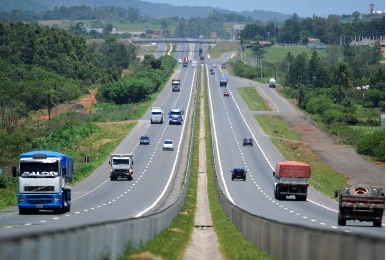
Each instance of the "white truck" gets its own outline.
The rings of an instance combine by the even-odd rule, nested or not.
[[[180,79],[172,79],[172,92],[179,92],[180,90]]]
[[[151,114],[150,120],[151,124],[156,123],[163,124],[163,117],[164,113],[162,107],[152,107],[151,110],[150,114]]]
[[[112,154],[111,153],[109,162],[110,166],[110,180],[113,181],[118,179],[119,178],[125,178],[129,180],[133,180],[134,173],[133,172],[133,161],[134,157],[133,154],[127,153],[129,154]]]
[[[276,80],[273,78],[272,77],[269,81],[269,87],[272,88],[276,88]]]

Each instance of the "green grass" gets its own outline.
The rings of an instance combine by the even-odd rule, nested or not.
[[[218,43],[209,50],[210,58],[213,59],[217,59],[221,57],[225,52],[239,51],[240,50],[240,46],[239,41],[221,41]]]
[[[270,107],[266,102],[258,93],[255,87],[243,87],[237,89],[239,93],[246,103],[251,111],[271,111]]]
[[[275,45],[271,47],[267,47],[263,49],[265,52],[263,60],[263,62],[267,62],[273,64],[280,63],[287,55],[290,51],[294,57],[305,52],[307,53],[308,57],[311,57],[313,50],[305,47],[306,46],[281,46]],[[245,59],[255,59],[252,54],[252,50],[250,48],[245,49],[244,56],[245,54]],[[325,50],[318,50],[318,53],[319,57],[323,57],[327,56],[327,51]]]
[[[278,150],[286,160],[291,160],[305,162],[311,166],[312,174],[310,181],[311,185],[320,192],[332,198],[334,197],[334,192],[343,186],[347,186],[347,178],[323,162],[305,143],[301,142],[298,134],[290,129],[287,123],[281,120],[271,116],[261,115],[255,115],[256,118],[259,124],[263,129],[272,139],[272,141]]]

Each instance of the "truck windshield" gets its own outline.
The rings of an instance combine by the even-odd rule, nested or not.
[[[152,112],[152,115],[161,115],[161,112]]]
[[[40,177],[55,177],[59,176],[59,168],[58,163],[47,163],[29,162],[25,162],[20,164],[20,176],[23,177],[35,177],[33,178]]]
[[[130,159],[113,159],[113,165],[129,165],[130,161]]]

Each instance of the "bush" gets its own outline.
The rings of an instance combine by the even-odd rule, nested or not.
[[[357,140],[355,143],[355,147],[358,153],[362,154],[367,155],[373,156],[377,158],[381,161],[385,161],[385,132],[382,130],[377,130],[370,133],[358,136],[357,135]]]
[[[9,175],[4,174],[0,175],[0,188],[3,189],[9,188],[12,187],[17,187],[18,183],[18,179],[10,175]]]

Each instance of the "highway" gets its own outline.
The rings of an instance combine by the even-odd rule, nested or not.
[[[85,180],[73,186],[73,201],[70,212],[62,215],[54,215],[50,213],[22,216],[18,214],[17,207],[0,212],[0,237],[49,230],[65,229],[72,226],[138,217],[154,213],[164,208],[174,200],[169,195],[178,192],[174,187],[180,187],[186,162],[189,124],[189,116],[192,110],[194,93],[194,79],[198,70],[189,66],[184,69],[180,63],[172,78],[179,78],[181,82],[181,92],[172,92],[170,81],[159,95],[152,106],[162,106],[165,113],[164,124],[150,124],[150,117],[148,113],[138,121],[137,125],[112,153],[134,153],[134,179],[130,181],[124,180],[110,181],[108,159]],[[258,124],[254,117],[255,111],[250,111],[238,93],[237,88],[254,85],[265,99],[269,100],[274,112],[287,113],[297,113],[296,109],[273,89],[267,85],[228,75],[227,71],[221,69],[220,64],[231,57],[232,53],[228,53],[218,60],[206,59],[202,65],[206,68],[211,121],[213,132],[216,169],[220,177],[220,185],[229,200],[242,209],[256,215],[284,223],[304,225],[308,227],[347,233],[369,234],[385,238],[384,223],[381,229],[372,227],[372,223],[348,221],[344,228],[337,225],[338,203],[310,187],[307,201],[297,201],[289,199],[281,201],[275,200],[273,192],[274,180],[272,173],[276,162],[284,160],[271,141]],[[198,60],[198,44],[177,44],[176,59],[185,57]],[[173,107],[182,107],[185,111],[185,119],[182,125],[167,125],[168,110]],[[230,170],[236,167],[248,169],[247,181],[237,180],[232,181]],[[162,144],[164,139],[173,139],[175,147],[173,151],[162,151]],[[150,146],[139,145],[139,138],[142,134],[150,137]],[[243,147],[241,142],[243,137],[252,137],[255,145]],[[219,87],[220,76],[229,76],[228,87]],[[215,76],[209,73],[213,63],[217,64]],[[224,97],[223,91],[230,91],[230,97]],[[202,45],[206,54],[208,45]],[[162,43],[159,48],[166,48]]]
[[[223,60],[216,61],[215,75],[210,75],[209,70],[212,66],[212,61],[206,63],[207,67],[209,100],[211,111],[212,125],[216,155],[216,168],[220,177],[220,184],[228,199],[240,208],[253,214],[284,223],[305,225],[314,228],[332,230],[337,232],[370,234],[384,238],[384,228],[373,228],[371,222],[348,221],[347,226],[343,227],[337,225],[338,206],[337,202],[319,193],[314,188],[309,188],[307,201],[297,201],[288,197],[287,200],[279,201],[274,198],[274,179],[272,175],[276,162],[284,161],[284,159],[258,124],[254,116],[257,112],[249,110],[238,93],[237,88],[251,86],[256,86],[260,95],[269,101],[274,113],[298,113],[296,109],[286,100],[279,96],[275,88],[269,88],[267,84],[263,84],[240,78],[229,76],[226,70],[222,70],[220,66]],[[248,172],[246,181],[240,180],[231,180],[231,170],[238,167],[246,169]],[[241,145],[243,137],[253,137],[254,143],[253,147]],[[229,77],[228,87],[220,87],[219,80],[221,76]],[[222,95],[226,90],[230,93],[229,97]],[[227,61],[231,54],[222,58]]]
[[[185,111],[185,117],[189,117],[192,110],[192,99],[194,92],[193,84],[196,70],[191,68],[182,70],[182,65],[180,65],[173,76],[181,78],[181,92],[172,92],[170,81],[165,87],[152,106],[163,106],[164,114],[164,124],[150,124],[150,114],[146,113],[138,122],[136,126],[112,153],[134,153],[134,178],[131,182],[123,179],[114,182],[109,179],[110,169],[108,159],[87,178],[73,186],[71,211],[62,215],[55,215],[49,212],[33,215],[19,215],[17,207],[0,212],[0,236],[19,235],[25,233],[49,230],[66,229],[70,227],[86,224],[97,223],[143,216],[153,213],[167,206],[165,203],[171,203],[172,199],[168,198],[175,186],[181,188],[186,161],[187,145],[189,138],[189,120],[185,119],[182,125],[168,125],[168,110],[173,107],[182,107]],[[162,151],[162,144],[165,139],[172,139],[174,143],[174,151]],[[150,145],[139,145],[139,138],[143,135],[150,136]],[[186,56],[192,46],[186,45]]]

